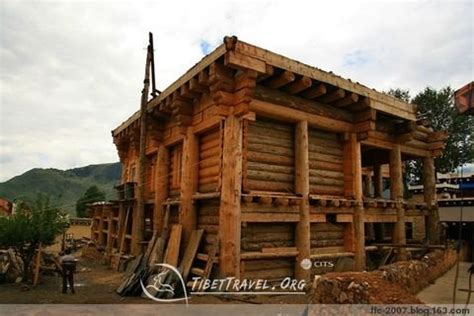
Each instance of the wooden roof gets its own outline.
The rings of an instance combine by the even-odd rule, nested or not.
[[[224,42],[185,73],[168,87],[159,95],[148,101],[148,112],[159,106],[163,107],[165,100],[189,81],[197,76],[204,70],[219,59],[224,58],[226,64],[234,68],[244,68],[256,70],[258,73],[265,74],[269,69],[290,72],[301,77],[306,77],[318,82],[342,89],[348,93],[356,94],[360,97],[365,99],[371,108],[394,117],[410,121],[416,121],[416,106],[402,101],[396,98],[369,88],[357,82],[353,82],[349,79],[345,79],[332,73],[302,63],[256,46],[239,40],[235,37],[225,37]],[[137,111],[128,119],[111,132],[113,136],[117,135],[128,127],[139,123],[140,111]]]

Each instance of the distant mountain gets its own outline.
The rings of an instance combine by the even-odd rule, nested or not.
[[[19,200],[30,202],[34,201],[39,193],[47,194],[51,197],[53,201],[58,201],[62,208],[70,214],[75,216],[75,205],[77,200],[90,186],[95,185],[106,194],[106,199],[114,199],[116,195],[112,187],[120,181],[121,171],[121,163],[115,163],[91,165],[83,167],[65,170],[35,168],[0,184],[0,197],[8,199],[12,201]]]

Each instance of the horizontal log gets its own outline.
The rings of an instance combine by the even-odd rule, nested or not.
[[[221,148],[219,147],[214,147],[200,152],[199,155],[200,160],[204,160],[211,157],[220,157],[221,153]]]
[[[247,130],[249,136],[253,136],[257,137],[264,136],[270,137],[275,139],[279,139],[280,138],[285,140],[292,141],[294,140],[293,134],[289,132],[276,129],[271,127],[261,126],[257,126],[253,124],[249,123]]]
[[[257,85],[254,94],[254,98],[263,101],[277,105],[281,105],[286,107],[312,114],[327,117],[332,119],[341,120],[348,122],[353,122],[353,114],[343,109],[341,109],[319,102],[292,95],[275,90],[270,89]]]
[[[343,157],[341,156],[332,155],[328,154],[320,153],[309,152],[309,160],[312,161],[312,160],[317,161],[329,162],[342,164],[343,162]]]
[[[306,98],[310,99],[314,99],[323,95],[326,94],[327,90],[327,88],[325,84],[321,83],[315,85],[311,88],[303,92],[302,95],[303,96]]]
[[[241,209],[243,214],[244,213],[272,213],[276,214],[285,213],[299,213],[299,205],[277,206],[274,204],[263,204],[263,201],[260,201],[260,203],[255,203],[243,205]]]
[[[336,171],[343,172],[343,164],[341,163],[337,163],[322,161],[310,160],[309,165],[310,169],[313,170],[319,170]]]
[[[259,136],[255,135],[254,137],[248,137],[248,144],[257,144],[270,145],[287,148],[294,148],[294,141],[292,140],[283,139],[272,136],[268,136],[260,135]]]
[[[214,129],[211,131],[207,132],[204,134],[200,136],[200,142],[202,143],[206,143],[211,142],[217,139],[220,139],[221,137],[221,133],[219,129]]]
[[[263,279],[267,280],[278,279],[282,279],[286,277],[292,277],[294,274],[294,269],[293,267],[289,267],[287,268],[283,268],[273,269],[254,271],[245,271],[244,269],[243,278],[248,279]]]
[[[241,218],[242,222],[265,222],[269,223],[278,222],[298,222],[300,218],[299,219],[299,214],[295,214],[285,213],[281,214],[271,213],[242,213]]]
[[[219,177],[217,176],[211,176],[213,177],[200,178],[198,182],[199,184],[200,185],[201,185],[217,182],[219,181]]]
[[[321,153],[325,154],[338,156],[342,157],[343,153],[342,150],[342,146],[335,147],[325,146],[322,144],[317,144],[313,142],[312,143],[310,138],[309,147],[309,152],[316,153]]]
[[[212,225],[218,225],[219,223],[219,217],[217,216],[209,216],[201,215],[198,221],[199,224]]]
[[[315,230],[310,230],[310,235],[311,239],[320,240],[328,240],[343,239],[344,237],[344,231],[342,230],[325,231]]]
[[[293,247],[294,245],[294,241],[286,241],[282,240],[274,241],[266,241],[252,242],[248,242],[243,240],[241,241],[242,249],[242,250],[247,251],[261,251],[262,248],[286,247]]]
[[[221,145],[221,140],[220,138],[216,138],[216,139],[206,142],[200,142],[200,150],[201,152],[211,148],[218,147],[222,146]]]
[[[298,251],[289,251],[287,252],[277,252],[273,253],[267,252],[268,253],[256,252],[242,252],[241,255],[241,259],[244,260],[254,260],[265,259],[278,258],[291,257],[295,257],[298,255]]]
[[[202,193],[206,193],[215,192],[218,190],[218,183],[216,182],[211,182],[213,183],[203,184],[199,184],[198,187],[198,192]]]
[[[243,234],[272,233],[279,233],[277,232],[294,234],[294,228],[292,224],[282,223],[275,223],[271,224],[263,223],[251,223],[246,226],[247,227],[242,227],[242,232]]]
[[[274,260],[257,260],[249,261],[245,263],[245,271],[253,271],[269,269],[283,268],[287,268],[292,267],[294,263],[291,261],[287,259],[276,259]]]
[[[293,147],[289,148],[282,147],[278,146],[269,145],[265,144],[266,145],[260,144],[255,144],[250,142],[247,146],[248,150],[256,152],[273,154],[283,156],[289,157],[293,157],[294,155],[294,151]]]
[[[333,171],[321,170],[316,170],[310,169],[310,173],[309,171],[310,177],[311,177],[327,179],[331,179],[342,180],[344,179],[344,173],[342,172]],[[313,182],[316,183],[318,182]]]
[[[214,166],[213,166],[206,168],[200,168],[199,171],[199,178],[203,178],[212,177],[219,175],[220,171],[220,166],[218,165]]]
[[[257,180],[273,182],[277,182],[294,183],[294,175],[290,174],[272,173],[274,172],[263,171],[247,170],[247,178],[250,180]]]
[[[285,174],[293,175],[294,173],[294,167],[290,166],[284,166],[269,164],[257,162],[248,161],[246,165],[248,170],[261,171],[266,171],[274,173]]]
[[[199,161],[199,167],[202,169],[216,166],[220,166],[221,159],[220,156],[212,156],[205,159]]]
[[[343,196],[344,194],[344,189],[340,187],[335,187],[322,185],[310,184],[310,193],[313,194],[329,195],[336,196]]]
[[[283,90],[288,93],[292,94],[296,94],[302,91],[311,87],[312,83],[312,82],[311,78],[304,76],[299,79],[287,85]]]
[[[257,120],[250,123],[250,126],[260,128],[260,127],[284,132],[289,134],[294,132],[294,128],[293,124],[283,121],[279,121],[266,118],[258,118]]]
[[[242,234],[242,241],[249,242],[257,242],[266,241],[270,242],[275,241],[293,241],[294,243],[294,232],[290,230],[291,231],[285,232],[258,232],[253,231],[251,234],[247,233],[246,234]]]
[[[311,248],[321,247],[340,246],[344,245],[344,240],[342,237],[341,239],[337,239],[329,240],[327,239],[323,240],[317,239],[319,240],[311,240],[310,242]]]
[[[247,152],[247,157],[248,161],[259,162],[263,163],[279,165],[286,166],[294,166],[294,158],[292,157],[283,157],[273,154],[266,153],[262,153],[251,151]]]
[[[336,188],[345,186],[344,185],[344,180],[342,179],[331,178],[316,176],[309,176],[310,184],[321,185],[323,185],[332,187]]]

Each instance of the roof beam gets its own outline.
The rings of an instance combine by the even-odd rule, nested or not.
[[[265,82],[265,85],[271,88],[277,89],[286,85],[289,83],[293,82],[295,79],[295,74],[292,72],[288,71],[284,71],[284,72],[269,79]]]
[[[284,86],[284,91],[291,94],[296,94],[311,87],[312,83],[312,80],[308,77],[304,76],[299,79],[289,84],[285,87]]]

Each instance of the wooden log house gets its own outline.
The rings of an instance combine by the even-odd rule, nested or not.
[[[181,224],[183,233],[181,249],[185,248],[192,231],[197,228],[205,230],[197,258],[205,258],[217,237],[219,242],[217,271],[224,277],[278,279],[289,276],[309,280],[312,271],[303,269],[299,263],[304,259],[321,260],[325,258],[354,257],[354,270],[363,270],[366,265],[366,240],[371,231],[375,231],[375,241],[382,242],[381,227],[390,227],[393,244],[406,244],[406,223],[412,223],[420,238],[428,236],[431,243],[438,243],[438,221],[435,197],[435,179],[433,158],[441,153],[446,134],[432,130],[417,119],[415,106],[351,81],[244,42],[234,37],[226,37],[222,44],[204,58],[162,92],[147,101],[146,120],[142,121],[140,110],[111,132],[124,170],[119,200],[102,206],[94,215],[100,228],[98,238],[108,249],[138,255],[154,233],[162,231],[165,208],[170,207],[169,222]],[[412,203],[403,198],[402,164],[409,159],[423,159],[424,203]],[[146,145],[144,170],[139,170],[139,143],[141,131],[145,132]],[[383,197],[383,166],[389,170],[390,184],[390,199]],[[143,184],[137,175],[144,171]],[[404,259],[405,253],[400,250],[399,259]],[[141,210],[136,206],[141,203],[145,205]]]

